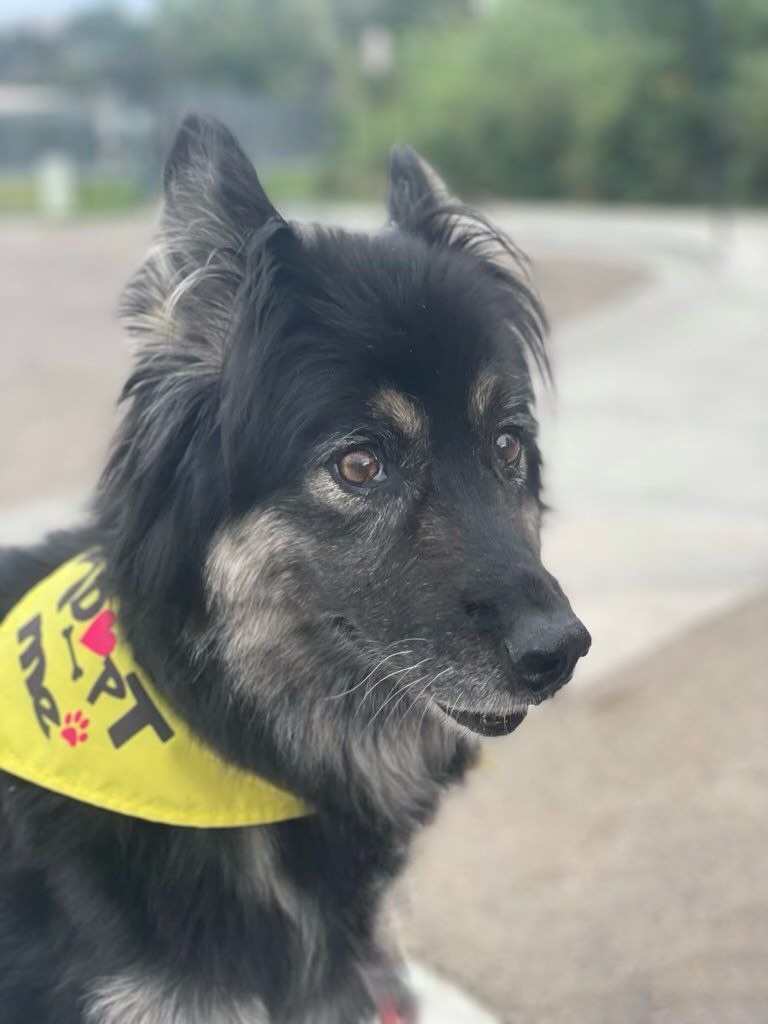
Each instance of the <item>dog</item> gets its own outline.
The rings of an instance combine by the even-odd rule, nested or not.
[[[389,226],[371,236],[288,222],[270,203],[252,165],[228,130],[213,119],[191,114],[182,123],[165,166],[163,214],[155,243],[125,293],[120,312],[135,345],[135,365],[123,391],[125,411],[86,526],[51,536],[35,549],[4,549],[0,562],[0,613],[5,617],[35,585],[68,560],[98,549],[126,639],[169,706],[219,759],[297,796],[309,813],[257,827],[195,828],[169,825],[90,805],[6,772],[0,774],[0,1024],[344,1024],[408,1018],[408,999],[380,920],[387,891],[406,863],[412,839],[434,816],[442,794],[473,766],[480,737],[505,735],[568,681],[591,638],[540,559],[541,467],[534,397],[537,376],[548,376],[544,316],[517,248],[484,217],[453,198],[433,169],[408,146],[395,148],[390,161]]]

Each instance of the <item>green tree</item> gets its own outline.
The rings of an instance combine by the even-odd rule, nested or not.
[[[160,0],[154,26],[158,47],[171,75],[177,78],[287,93],[305,91],[320,87],[329,77],[333,53],[333,26],[329,9],[313,0],[218,0],[215,4],[207,0]]]
[[[424,150],[460,191],[478,194],[683,201],[706,200],[718,195],[765,197],[765,144],[760,126],[768,55],[768,9],[754,0],[521,0],[500,0],[488,16],[408,31],[403,35],[389,89],[374,94],[359,87],[351,105],[341,181],[370,180],[392,138],[405,138]]]

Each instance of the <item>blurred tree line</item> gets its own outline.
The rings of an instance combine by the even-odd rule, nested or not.
[[[216,0],[157,0],[150,18],[131,20],[113,6],[82,13],[53,35],[18,32],[0,37],[0,81],[50,82],[78,89],[108,86],[134,100],[150,104],[177,82],[192,81],[283,95],[323,95],[330,98],[336,117],[318,181],[323,190],[363,195],[380,186],[386,150],[393,141],[405,139],[424,151],[459,192],[478,195],[682,202],[718,199],[750,203],[768,200],[768,0]]]

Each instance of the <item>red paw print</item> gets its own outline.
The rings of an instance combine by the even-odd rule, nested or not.
[[[81,710],[77,710],[73,713],[67,713],[65,717],[65,726],[60,732],[61,737],[72,747],[76,746],[80,743],[87,741],[88,737],[87,729],[89,725],[89,719],[83,716]]]

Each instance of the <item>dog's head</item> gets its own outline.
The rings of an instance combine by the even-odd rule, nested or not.
[[[301,705],[316,722],[327,712],[375,729],[425,718],[434,728],[494,735],[511,732],[527,711],[566,683],[591,641],[556,581],[539,561],[540,467],[531,372],[545,366],[540,309],[521,272],[517,251],[485,219],[455,202],[432,170],[408,147],[394,151],[391,164],[390,227],[374,236],[290,225],[274,210],[236,141],[217,123],[193,117],[184,123],[167,164],[165,213],[158,243],[127,292],[124,315],[137,343],[137,367],[126,388],[132,402],[103,483],[103,505],[124,587],[149,609],[165,603],[176,607],[202,658],[213,649],[227,667],[235,700],[251,702],[265,712]]]

